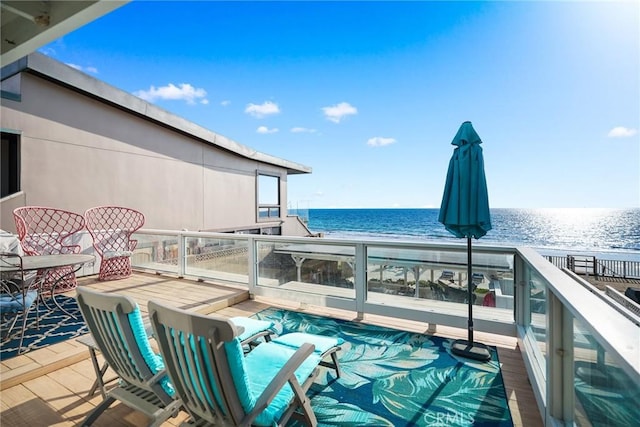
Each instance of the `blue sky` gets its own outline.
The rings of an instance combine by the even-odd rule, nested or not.
[[[134,1],[42,48],[42,52],[169,111],[259,151],[313,167],[313,174],[289,176],[288,201],[293,208],[402,207],[439,207],[454,135],[462,122],[470,119],[482,139],[491,207],[640,207],[640,7],[638,2],[210,2]]]

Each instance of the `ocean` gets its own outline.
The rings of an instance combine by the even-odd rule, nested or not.
[[[601,258],[640,261],[640,209],[606,209],[573,208],[569,209],[491,209],[491,217],[493,229],[473,244],[499,246],[526,246],[534,248],[544,255],[596,255]],[[315,233],[322,232],[326,238],[403,240],[408,241],[442,241],[462,243],[462,239],[456,239],[438,221],[439,209],[308,209],[308,228]]]

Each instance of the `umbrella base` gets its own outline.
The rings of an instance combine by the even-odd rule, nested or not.
[[[475,342],[470,342],[467,340],[457,340],[452,343],[451,349],[452,353],[459,356],[476,360],[481,361],[489,361],[491,358],[491,354],[487,346],[483,344]]]

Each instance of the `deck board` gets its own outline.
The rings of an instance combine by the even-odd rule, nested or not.
[[[69,341],[7,360],[0,365],[0,417],[2,425],[23,426],[77,426],[90,410],[102,400],[98,392],[91,399],[86,395],[93,382],[94,374],[88,351],[85,346],[74,341]],[[270,307],[303,311],[307,313],[354,321],[356,316],[354,312],[259,297],[255,300],[248,300],[248,293],[237,288],[151,274],[136,273],[129,279],[107,282],[99,282],[93,277],[80,279],[80,285],[103,291],[128,295],[136,300],[145,316],[147,312],[147,304],[150,299],[161,300],[168,304],[205,313],[215,312],[223,317],[248,316]],[[539,426],[543,425],[515,338],[478,332],[474,335],[477,340],[497,347],[512,418],[516,426]],[[123,405],[116,403],[98,419],[95,425],[112,427],[141,425],[147,422],[143,415],[130,410]],[[425,323],[373,315],[366,315],[362,322],[420,333],[426,333],[429,326]],[[465,338],[467,330],[438,326],[436,335],[447,338]],[[182,411],[179,416],[166,422],[164,426],[176,426],[188,416]],[[106,378],[114,377],[114,373],[109,371]]]

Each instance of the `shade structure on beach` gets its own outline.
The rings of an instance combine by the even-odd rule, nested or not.
[[[452,346],[452,352],[461,356],[481,360],[489,360],[491,356],[487,347],[473,341],[473,308],[472,257],[472,238],[478,239],[485,235],[491,228],[489,205],[482,149],[480,145],[482,141],[469,121],[465,121],[460,127],[451,144],[457,146],[450,161],[439,216],[439,220],[455,237],[467,239],[468,339],[455,341]]]

